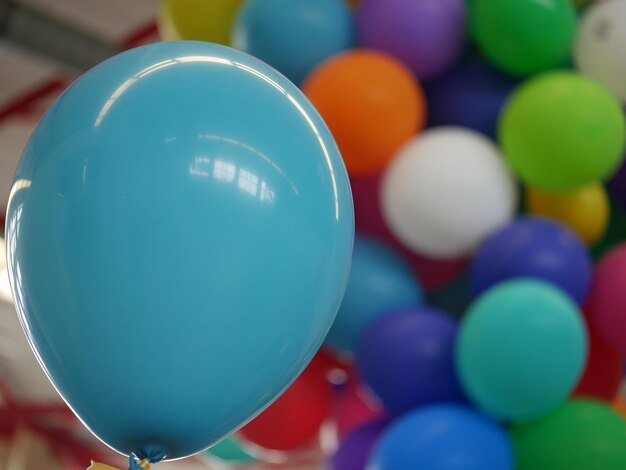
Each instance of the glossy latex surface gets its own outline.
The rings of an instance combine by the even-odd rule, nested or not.
[[[339,152],[323,120],[296,87],[270,67],[248,55],[221,46],[197,42],[171,42],[141,47],[117,56],[89,71],[65,92],[42,119],[25,150],[13,184],[7,219],[8,259],[14,297],[27,335],[57,389],[91,430],[118,451],[156,459],[163,453],[169,460],[200,451],[257,414],[293,380],[317,351],[340,305],[348,275],[353,238],[353,212],[347,176]]]

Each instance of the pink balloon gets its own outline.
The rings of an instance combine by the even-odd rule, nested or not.
[[[622,243],[614,248],[602,257],[596,268],[591,289],[586,306],[589,316],[589,320],[606,342],[616,350],[622,357],[626,357],[626,291],[625,287],[626,279],[626,243]]]
[[[340,392],[335,404],[335,418],[338,436],[340,441],[352,430],[365,423],[381,418],[385,416],[382,406],[374,401],[367,390],[364,389],[355,379],[351,379]]]
[[[386,225],[380,208],[379,195],[383,172],[379,172],[370,176],[360,177],[351,177],[352,190],[354,201],[356,231],[370,236],[393,247],[401,253],[410,264],[418,276],[424,289],[432,290],[442,286],[453,280],[463,271],[467,264],[467,259],[449,260],[438,260],[423,256],[410,250],[397,240]]]

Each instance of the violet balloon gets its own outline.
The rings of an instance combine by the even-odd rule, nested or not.
[[[327,470],[365,470],[370,453],[372,449],[388,424],[387,420],[376,420],[360,426],[348,434],[328,463]]]
[[[465,398],[455,372],[454,359],[454,347],[457,335],[457,326],[455,321],[445,313],[425,307],[415,307],[388,313],[380,317],[372,323],[362,336],[357,358],[357,363],[361,377],[392,413],[400,414],[423,405],[441,402],[466,402]]]
[[[550,283],[560,288],[580,304],[585,300],[591,281],[593,268],[591,258],[584,244],[572,230],[551,220],[537,217],[521,217],[496,232],[484,241],[473,260],[470,269],[470,281],[473,292],[477,296],[492,286],[507,279],[524,277],[539,279]]]
[[[380,50],[393,55],[407,64],[420,80],[431,80],[446,72],[454,63],[464,49],[466,17],[465,4],[463,0],[362,0],[356,16],[358,41],[361,46]]]

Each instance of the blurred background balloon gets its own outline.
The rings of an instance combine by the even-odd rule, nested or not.
[[[431,80],[446,72],[460,56],[465,44],[465,5],[463,0],[362,0],[356,14],[356,20],[359,45],[366,48],[376,49],[392,55],[406,64],[420,80]]]
[[[470,282],[474,295],[479,295],[494,285],[505,280],[515,278],[535,278],[551,283],[560,288],[575,301],[581,305],[586,298],[591,282],[593,267],[592,261],[582,241],[568,228],[547,219],[531,217],[521,217],[496,231],[482,243],[471,263],[470,272]]]
[[[511,433],[517,461],[517,468],[521,470],[552,470],[556,469],[585,470],[592,468],[615,470],[626,467],[626,448],[622,445],[626,437],[626,421],[604,403],[585,400],[574,400],[563,405],[540,420],[515,426]]]
[[[312,69],[329,57],[352,47],[353,43],[353,27],[351,13],[347,4],[342,0],[247,0],[239,12],[232,32],[232,43],[234,47],[249,53],[273,66],[296,84],[300,84]]]
[[[536,419],[564,402],[575,386],[583,371],[588,352],[585,326],[581,315],[575,304],[561,291],[542,281],[524,279],[504,282],[485,292],[470,308],[461,322],[456,353],[456,362],[462,386],[469,397],[479,408],[495,418],[510,421],[526,421]]]
[[[331,385],[326,379],[326,371],[322,366],[320,362],[315,359],[284,393],[268,408],[241,429],[237,435],[246,441],[256,445],[265,450],[286,452],[305,451],[315,445],[315,440],[319,438],[320,430],[325,420],[329,418],[331,410]]]
[[[592,245],[602,238],[606,230],[609,219],[609,200],[604,185],[596,182],[585,185],[573,190],[564,192],[552,192],[530,187],[526,188],[526,204],[529,212],[535,215],[551,218],[566,225],[576,233],[586,244]]]
[[[336,352],[355,353],[362,334],[371,321],[393,309],[418,305],[422,302],[422,292],[419,283],[404,260],[390,248],[366,237],[358,236],[355,242],[351,271],[346,292],[335,321],[326,339],[326,344]]]
[[[622,357],[626,357],[626,317],[624,313],[626,308],[626,293],[622,286],[622,282],[626,273],[626,244],[620,243],[601,258],[596,267],[593,283],[586,306],[590,322],[609,345],[620,353]]]
[[[420,406],[444,402],[464,402],[465,398],[457,379],[454,362],[454,350],[457,333],[456,323],[446,313],[423,307],[414,307],[390,312],[373,321],[361,337],[357,360],[359,374],[364,381],[381,400],[387,409],[395,415],[402,414]]]
[[[577,68],[580,72],[601,83],[614,93],[621,101],[626,103],[626,84],[623,79],[626,74],[626,0],[614,0],[612,1],[598,2],[588,8],[584,13],[578,31],[573,55]]]
[[[496,424],[485,417],[467,408],[448,405],[436,405],[409,413],[391,425],[385,432],[373,451],[367,468],[374,468],[382,470],[419,470],[423,469],[436,470],[481,470],[485,469],[498,470],[512,470],[514,466],[511,448],[505,432]]]
[[[497,122],[502,108],[512,90],[517,85],[517,80],[502,73],[490,65],[484,58],[470,55],[442,77],[426,84],[425,88],[428,104],[428,122],[430,127],[441,126],[459,126],[476,131],[495,139]]]
[[[328,470],[364,470],[366,466],[370,454],[374,446],[388,424],[386,420],[378,420],[366,423],[352,430],[342,441],[339,447],[329,460],[327,467]]]
[[[496,66],[513,75],[524,76],[565,65],[568,59],[576,27],[576,12],[570,0],[492,0],[484,1],[470,1],[469,18],[471,36],[485,56]]]
[[[426,104],[421,87],[404,65],[392,57],[375,51],[357,49],[332,58],[315,69],[303,84],[303,90],[326,121],[336,139],[349,172],[358,175],[376,172],[384,167],[398,149],[426,124]]]
[[[496,147],[489,139],[478,133],[461,128],[446,127],[429,130],[411,141],[396,155],[387,170],[382,185],[381,197],[383,213],[391,231],[405,244],[416,252],[435,258],[448,259],[470,255],[489,233],[507,223],[513,215],[517,199],[515,184]]]
[[[507,161],[511,167],[524,182],[542,189],[559,191],[573,189],[583,185],[607,179],[617,170],[623,158],[626,123],[621,105],[610,92],[595,82],[573,72],[549,72],[525,82],[512,95],[502,113],[499,136]]]
[[[178,32],[180,39],[206,41],[229,45],[231,38],[231,29],[238,10],[244,0],[163,0],[164,4],[162,18],[171,18],[173,30]]]

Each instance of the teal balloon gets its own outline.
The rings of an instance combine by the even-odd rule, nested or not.
[[[579,380],[587,358],[587,338],[585,325],[577,306],[564,292],[543,281],[527,279],[520,279],[500,283],[483,294],[470,307],[460,325],[456,354],[457,368],[462,385],[472,402],[488,414],[499,419],[515,422],[533,420],[555,408],[565,401]]]
[[[206,451],[207,458],[210,460],[216,460],[224,462],[237,463],[244,463],[253,462],[255,459],[244,450],[234,437],[228,437],[215,445]]]
[[[215,44],[183,41],[153,44],[125,52],[90,70],[63,93],[41,120],[24,151],[11,192],[6,229],[10,278],[17,309],[29,340],[52,382],[74,411],[94,434],[119,452],[153,460],[180,458],[204,450],[260,412],[296,378],[319,348],[339,308],[348,278],[353,238],[353,211],[347,175],[335,142],[322,119],[301,92],[274,69],[241,52]]]

